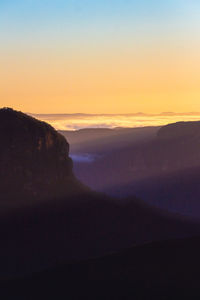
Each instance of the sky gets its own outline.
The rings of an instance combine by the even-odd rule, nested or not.
[[[12,107],[16,109],[31,113],[111,113],[115,114],[140,112],[147,113],[159,113],[164,111],[183,112],[200,111],[200,0],[142,0],[138,1],[132,0],[8,0],[0,0],[0,106]]]

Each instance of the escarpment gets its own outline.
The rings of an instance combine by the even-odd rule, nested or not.
[[[0,187],[1,197],[6,198],[15,198],[23,196],[36,197],[54,196],[65,193],[70,189],[71,182],[75,180],[72,171],[72,161],[69,155],[69,145],[64,137],[48,124],[40,121],[20,112],[15,111],[9,108],[4,108],[0,110]]]

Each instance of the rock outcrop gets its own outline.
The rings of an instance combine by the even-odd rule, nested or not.
[[[32,197],[40,197],[53,196],[64,193],[71,187],[67,183],[74,178],[72,171],[72,161],[69,155],[69,145],[64,137],[60,134],[52,127],[46,123],[33,118],[23,113],[7,108],[0,109],[0,190],[2,197],[7,198],[27,196]]]

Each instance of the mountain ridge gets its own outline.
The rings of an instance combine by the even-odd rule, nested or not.
[[[2,129],[0,133],[3,138],[0,147],[0,152],[4,154],[7,164],[5,169],[5,161],[0,159],[0,167],[4,166],[5,171],[1,178],[7,182],[7,189],[1,189],[0,210],[0,274],[1,278],[8,278],[28,274],[55,266],[61,263],[101,256],[127,248],[156,240],[174,238],[187,237],[200,234],[200,224],[174,214],[168,213],[147,205],[134,197],[121,201],[93,191],[79,182],[73,174],[71,158],[68,161],[68,145],[64,138],[47,125],[18,112],[6,109],[0,112],[5,117],[0,119]],[[31,190],[24,192],[24,180],[33,182]],[[42,154],[38,148],[38,138],[42,137],[43,147]],[[54,143],[50,142],[46,143],[46,132],[51,134]],[[11,172],[13,166],[18,167],[15,172]],[[13,201],[4,198],[9,194]],[[32,195],[35,190],[37,195]]]

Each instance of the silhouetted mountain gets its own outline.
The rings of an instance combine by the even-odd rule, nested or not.
[[[0,152],[2,156],[0,162],[1,174],[2,186],[0,204],[0,274],[1,278],[23,275],[55,266],[60,263],[69,262],[101,256],[137,245],[156,240],[191,236],[200,234],[200,224],[185,218],[156,209],[135,198],[119,201],[95,192],[84,186],[73,176],[71,161],[68,156],[68,145],[63,137],[47,124],[38,121],[21,113],[8,109],[0,110],[1,140]],[[27,190],[25,183],[30,185]]]
[[[113,196],[118,196],[122,197],[126,196],[135,195],[142,198],[146,201],[168,209],[177,211],[181,213],[200,215],[200,204],[198,204],[200,196],[200,191],[198,187],[200,160],[200,122],[180,122],[165,126],[157,130],[157,134],[148,138],[131,142],[123,147],[116,149],[115,146],[113,152],[107,151],[106,153],[103,143],[101,148],[102,154],[97,157],[95,161],[86,166],[84,163],[75,163],[74,168],[76,174],[80,180],[96,190],[107,193]],[[112,147],[112,141],[109,146]]]
[[[9,199],[25,196],[32,197],[49,197],[51,196],[66,193],[63,189],[64,183],[73,179],[72,168],[72,162],[68,155],[69,151],[69,145],[63,136],[58,133],[48,124],[35,119],[24,114],[13,110],[9,108],[0,109],[0,139],[1,143],[0,152],[0,192],[2,197]]]

